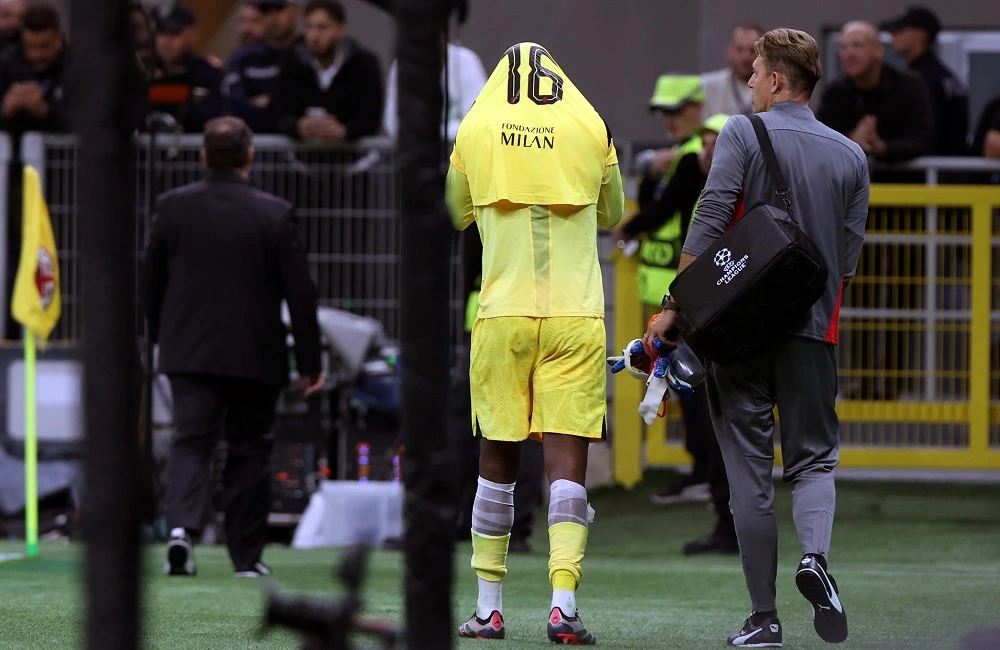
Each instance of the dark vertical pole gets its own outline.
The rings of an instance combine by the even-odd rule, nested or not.
[[[153,418],[155,394],[155,370],[153,337],[146,320],[142,319],[145,324],[144,351],[145,367],[144,382],[143,419],[145,423],[142,450],[143,469],[149,474],[146,478],[147,502],[144,510],[148,525],[155,527],[158,511],[160,491],[156,488],[159,484],[153,449],[155,429]],[[146,152],[145,187],[145,217],[142,237],[136,236],[136,260],[140,259],[149,235],[155,201],[158,194],[156,167],[158,154],[157,139],[161,120],[148,120],[149,144]],[[141,296],[141,288],[138,282],[140,265],[136,264],[136,296]]]
[[[140,379],[138,372],[134,288],[134,181],[127,109],[133,83],[126,0],[74,0],[72,30],[75,56],[71,64],[74,131],[79,135],[79,215],[83,253],[84,349],[87,446],[84,533],[86,541],[87,647],[93,650],[131,650],[139,644],[140,491],[138,487],[137,396]]]
[[[395,4],[397,24],[398,87],[400,112],[397,163],[401,186],[401,360],[403,379],[404,482],[405,486],[406,648],[448,649],[454,646],[451,606],[455,513],[451,466],[446,434],[448,405],[450,342],[449,293],[452,228],[445,209],[440,134],[442,110],[440,35],[445,26],[451,3],[441,0],[401,0]]]
[[[1,172],[8,175],[7,192],[5,199],[7,203],[7,232],[6,261],[7,267],[5,293],[3,297],[8,307],[5,311],[6,317],[3,324],[4,330],[2,338],[6,340],[22,340],[23,327],[13,317],[9,307],[12,297],[21,254],[23,231],[23,181],[24,167],[20,155],[20,134],[11,134],[12,156],[8,166]]]

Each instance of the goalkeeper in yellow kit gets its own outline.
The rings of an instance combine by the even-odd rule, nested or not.
[[[549,576],[554,590],[547,631],[550,641],[575,645],[596,643],[577,615],[575,592],[582,575],[581,564],[593,515],[584,486],[589,444],[606,436],[606,340],[603,285],[597,249],[597,227],[613,228],[622,217],[624,198],[615,147],[608,126],[543,47],[533,43],[519,43],[506,51],[459,128],[447,178],[448,203],[457,228],[464,229],[476,221],[483,243],[483,274],[477,319],[473,328],[470,369],[473,434],[481,437],[480,472],[472,522],[473,558],[479,579],[478,611],[458,631],[464,637],[501,639],[505,636],[501,590],[513,517],[513,495],[523,441],[530,436],[543,440],[546,472],[551,483],[548,516],[550,545]]]

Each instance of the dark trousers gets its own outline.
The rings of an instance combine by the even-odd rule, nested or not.
[[[171,444],[167,464],[166,513],[168,528],[184,528],[194,535],[200,532],[211,490],[210,465],[218,441],[225,433],[226,461],[222,475],[222,501],[228,550],[236,571],[252,569],[255,562],[259,561],[264,547],[271,492],[270,462],[273,445],[272,428],[279,389],[259,382],[208,375],[171,375],[176,433]]]
[[[677,400],[680,402],[685,431],[685,449],[692,458],[692,467],[690,475],[685,479],[685,484],[695,485],[707,482],[711,483],[710,467],[712,459],[709,457],[716,454],[718,446],[714,439],[714,433],[711,426],[711,419],[708,413],[707,399],[704,389],[695,391],[695,396],[690,400]],[[714,446],[715,450],[710,449]]]
[[[774,459],[773,433],[775,424],[773,410],[776,405],[781,418],[780,441],[784,467],[783,481],[792,485],[792,512],[803,553],[827,556],[830,546],[836,499],[833,471],[839,460],[839,425],[835,407],[838,382],[834,346],[824,342],[793,337],[760,357],[726,367],[709,364],[707,383],[711,413],[732,489],[731,499],[744,571],[754,611],[775,611],[777,558],[777,528],[774,512],[774,488],[772,478]]]
[[[719,444],[714,431],[709,405],[708,392],[704,385],[696,390],[691,400],[680,400],[686,432],[687,449],[690,450],[693,444],[701,455],[704,466],[705,478],[709,484],[713,504],[717,519],[715,535],[735,539],[736,533],[734,521],[730,506],[730,490],[724,462]],[[695,469],[697,473],[698,461],[696,456]]]
[[[468,351],[458,361],[452,380],[452,409],[449,424],[449,435],[455,459],[456,493],[459,498],[457,533],[463,539],[467,538],[471,529],[472,510],[479,472],[479,439],[472,433]],[[528,439],[522,446],[522,459],[514,490],[514,519],[511,534],[512,538],[526,540],[533,534],[534,516],[542,502],[544,465],[543,447],[540,442]]]

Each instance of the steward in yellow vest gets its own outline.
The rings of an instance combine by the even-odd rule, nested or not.
[[[702,123],[702,107],[704,96],[699,76],[691,75],[665,75],[658,78],[649,110],[661,113],[667,134],[680,145],[673,149],[673,155],[653,194],[652,202],[644,207],[645,218],[634,224],[630,222],[615,233],[622,239],[633,239],[642,233],[648,234],[640,247],[640,260],[637,289],[640,300],[648,305],[659,305],[668,286],[675,277],[684,235],[693,212],[693,201],[679,199],[689,199],[691,187],[680,187],[674,182],[682,161],[689,159],[686,164],[697,168],[697,153],[702,149],[702,142],[696,131]],[[704,184],[703,179],[694,194],[694,201]],[[685,177],[683,184],[688,184],[691,180]],[[674,208],[665,214],[666,208]]]

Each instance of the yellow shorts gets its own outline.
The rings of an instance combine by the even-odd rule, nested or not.
[[[489,440],[504,441],[523,441],[530,436],[539,440],[544,433],[568,434],[599,441],[604,439],[606,432],[606,331],[603,319],[580,317],[541,318],[519,317],[497,317],[477,320],[472,330],[470,374],[473,432]]]

